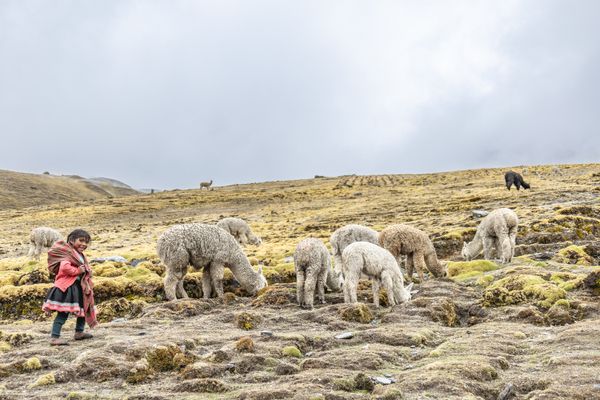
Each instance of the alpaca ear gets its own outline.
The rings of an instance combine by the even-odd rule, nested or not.
[[[259,275],[263,275],[263,267],[262,265],[258,267],[258,271],[257,271]]]

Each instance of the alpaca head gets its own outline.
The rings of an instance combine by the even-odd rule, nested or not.
[[[251,245],[255,245],[257,246],[261,245],[262,241],[260,237],[250,234],[249,237],[248,241]]]
[[[328,281],[328,286],[330,290],[338,292],[342,290],[344,281],[343,276],[341,272],[337,272],[332,270],[329,273],[331,274],[331,278]],[[329,287],[329,285],[333,286],[334,287]]]
[[[256,287],[256,291],[257,291],[267,286],[269,284],[268,283],[263,273],[263,268],[261,264],[258,269],[258,279],[259,281],[257,289]]]
[[[397,302],[400,303],[406,302],[411,300],[412,296],[411,292],[413,285],[412,281],[408,286],[404,287],[403,290],[398,287],[397,290],[395,287],[394,293],[395,291],[394,296]]]
[[[472,257],[470,253],[468,248],[468,244],[465,242],[463,242],[463,247],[461,253],[462,256],[464,260],[469,261],[470,261]]]

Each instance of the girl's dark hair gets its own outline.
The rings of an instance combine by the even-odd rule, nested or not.
[[[90,234],[86,231],[82,229],[74,229],[68,236],[66,241],[70,243],[73,242],[79,238],[83,238],[87,243],[91,242],[91,238]]]

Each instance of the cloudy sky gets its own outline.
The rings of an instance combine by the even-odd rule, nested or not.
[[[115,178],[138,188],[187,188],[212,178],[216,185],[349,174],[413,173],[497,166],[591,162],[600,162],[600,24],[600,1],[590,0],[427,1],[273,0],[54,1],[0,0],[0,169]]]

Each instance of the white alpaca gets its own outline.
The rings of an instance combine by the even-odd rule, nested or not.
[[[52,246],[55,242],[62,239],[62,235],[57,231],[51,228],[47,227],[38,227],[33,229],[30,234],[30,247],[28,252],[28,256],[34,259],[39,259],[41,253],[43,248],[48,248]]]
[[[339,276],[342,272],[342,254],[345,248],[352,243],[361,241],[365,242],[369,242],[374,244],[378,244],[378,232],[365,226],[354,224],[349,224],[334,231],[330,238],[330,243],[332,248],[334,259],[334,270]]]
[[[321,240],[313,238],[308,238],[301,241],[297,246],[294,255],[294,260],[297,284],[297,298],[298,304],[302,307],[313,308],[315,288],[322,303],[325,304],[325,286],[330,274],[333,276],[330,280],[330,289],[335,290],[341,286],[339,280],[335,281],[338,276],[331,271],[331,261],[329,252]]]
[[[200,190],[203,190],[201,189],[206,188],[208,190],[212,190],[211,187],[213,181],[212,179],[208,182],[200,182]]]
[[[405,288],[401,271],[393,255],[388,251],[375,244],[367,242],[356,242],[347,246],[342,254],[342,267],[344,278],[344,298],[346,303],[357,303],[357,290],[358,282],[362,273],[372,280],[373,297],[374,305],[379,308],[379,290],[381,286],[386,290],[388,297],[388,302],[392,306],[398,303],[409,301],[411,298],[412,283]]]
[[[514,255],[518,225],[518,217],[515,212],[507,208],[501,208],[491,212],[482,220],[477,229],[474,239],[469,243],[465,242],[461,253],[464,259],[468,261],[479,255],[483,251],[485,260],[492,260],[493,249],[495,248],[498,256],[502,263],[507,263],[511,262]]]
[[[379,235],[379,244],[392,253],[400,265],[400,256],[406,255],[406,262],[407,280],[412,281],[413,268],[416,268],[420,281],[424,282],[424,269],[426,268],[436,277],[442,277],[446,275],[446,264],[438,261],[435,249],[431,241],[426,233],[409,225],[399,224],[388,226]]]
[[[226,217],[221,220],[215,225],[222,229],[223,229],[232,235],[240,244],[245,245],[249,243],[253,245],[260,245],[262,242],[260,238],[254,235],[247,222],[240,218],[230,217]]]
[[[231,270],[235,278],[246,291],[253,295],[268,284],[262,273],[262,269],[255,273],[242,249],[232,236],[223,230],[213,225],[201,224],[183,224],[173,226],[163,233],[158,240],[157,248],[159,257],[166,266],[166,273],[164,284],[166,299],[173,300],[178,295],[183,298],[188,297],[183,287],[183,280],[187,272],[188,264],[198,269],[204,268],[202,279],[203,297],[209,299],[213,287],[218,297],[223,296],[223,275],[225,266]]]

